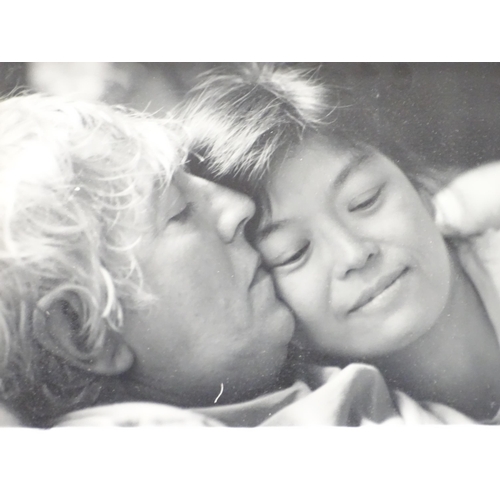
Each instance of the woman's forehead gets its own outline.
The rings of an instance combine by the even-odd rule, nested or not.
[[[369,155],[368,149],[360,147],[348,146],[342,141],[331,141],[322,136],[313,136],[300,144],[291,155],[274,168],[266,180],[266,189],[270,195],[285,199],[294,194],[299,194],[306,189],[317,189],[325,183],[337,182],[338,177],[341,181],[350,170]]]

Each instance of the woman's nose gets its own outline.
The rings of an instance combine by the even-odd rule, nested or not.
[[[215,185],[213,190],[211,203],[216,219],[216,224],[217,230],[224,242],[229,243],[233,241],[238,233],[242,234],[246,223],[251,219],[255,212],[255,204],[248,196],[219,185]]]
[[[330,257],[332,261],[332,270],[335,278],[342,280],[348,277],[354,271],[363,269],[379,252],[379,247],[377,243],[370,238],[366,238],[351,229],[344,227],[339,224],[336,228],[334,232],[330,231]]]

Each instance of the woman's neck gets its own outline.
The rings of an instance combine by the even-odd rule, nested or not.
[[[406,348],[373,361],[380,369],[390,384],[406,392],[417,399],[439,402],[449,405],[477,419],[491,418],[500,409],[500,350],[494,329],[477,291],[452,252],[452,274],[451,293],[447,305],[437,322],[431,330]]]

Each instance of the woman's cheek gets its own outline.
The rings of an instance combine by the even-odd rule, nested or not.
[[[285,276],[279,272],[273,272],[273,276],[277,294],[289,307],[292,307],[293,295],[293,280],[290,280],[290,277]],[[292,283],[289,282],[292,281]]]
[[[376,227],[380,236],[384,236],[387,241],[395,243],[397,242],[404,243],[413,240],[418,233],[422,231],[422,226],[426,226],[430,220],[430,217],[423,206],[419,198],[413,198],[412,193],[407,193],[410,195],[406,198],[402,197],[397,197],[389,201],[384,207],[377,218],[378,224],[372,224],[372,230]]]
[[[297,272],[285,277],[281,277],[276,280],[278,294],[300,320],[308,322],[308,318],[314,318],[317,314],[318,304],[321,300],[320,296],[323,292],[326,293],[325,287],[321,280],[310,276],[307,273],[303,272]]]

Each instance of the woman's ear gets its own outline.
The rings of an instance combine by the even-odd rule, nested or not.
[[[133,353],[120,334],[109,328],[104,332],[97,346],[90,350],[83,344],[88,334],[83,330],[88,327],[83,316],[84,310],[80,296],[72,291],[67,291],[44,303],[39,303],[35,311],[33,320],[37,339],[44,348],[56,356],[63,358],[68,364],[92,373],[108,376],[114,376],[124,373],[132,366],[134,359]]]

